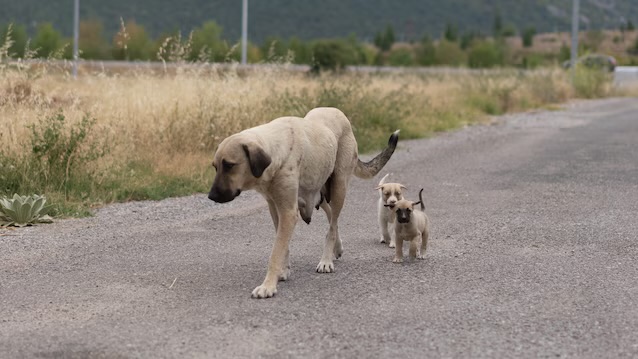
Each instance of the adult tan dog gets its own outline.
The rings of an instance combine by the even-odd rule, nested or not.
[[[353,174],[361,178],[371,178],[379,172],[390,158],[398,142],[398,130],[391,135],[387,148],[366,164],[359,159],[357,145],[349,120],[341,111],[335,108],[314,108],[304,118],[292,117],[281,117],[263,125],[248,129],[224,139],[219,145],[212,164],[216,169],[215,179],[208,197],[215,202],[223,203],[231,201],[243,191],[253,189],[259,192],[267,201],[271,217],[276,230],[276,236],[264,282],[252,291],[252,298],[271,298],[277,291],[277,280],[287,280],[290,273],[289,258],[289,242],[300,214],[306,223],[310,223],[313,209],[321,207],[326,213],[330,224],[321,259],[315,270],[321,273],[334,272],[333,258],[339,258],[342,253],[342,245],[338,232],[338,218],[343,207],[349,180]]]

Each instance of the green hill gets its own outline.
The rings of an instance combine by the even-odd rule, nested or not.
[[[359,39],[371,41],[376,33],[389,24],[393,25],[398,40],[418,39],[425,34],[438,38],[448,22],[456,25],[461,33],[469,31],[491,34],[496,12],[500,13],[504,26],[511,25],[518,30],[533,26],[538,32],[569,31],[572,0],[564,0],[394,0],[262,0],[249,2],[249,37],[254,42],[259,43],[269,36],[288,38],[294,36],[305,39],[347,36],[354,33]],[[81,18],[86,19],[98,19],[103,23],[108,36],[112,36],[118,29],[120,16],[126,20],[133,19],[148,30],[153,37],[179,28],[184,34],[208,20],[214,20],[224,28],[223,37],[233,42],[240,37],[241,9],[241,0],[112,0],[108,1],[82,0],[81,5]],[[33,34],[38,23],[50,22],[66,36],[71,36],[73,0],[50,1],[40,0],[0,0],[0,24],[11,22],[27,25],[28,31]],[[638,24],[638,1],[634,0],[581,0],[582,29],[618,28],[620,24],[628,20]]]

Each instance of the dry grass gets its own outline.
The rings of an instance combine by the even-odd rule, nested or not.
[[[403,137],[419,137],[484,120],[489,115],[522,110],[563,102],[574,96],[565,73],[557,69],[522,73],[513,69],[476,73],[366,75],[358,74],[313,77],[276,68],[247,74],[231,71],[220,72],[204,67],[160,76],[145,71],[115,75],[95,74],[82,76],[75,80],[64,74],[44,73],[34,75],[24,71],[5,71],[0,79],[0,134],[3,145],[0,154],[7,158],[25,161],[21,154],[28,153],[33,130],[28,126],[37,126],[39,120],[62,112],[67,121],[65,130],[70,131],[87,115],[97,120],[84,146],[108,146],[108,152],[91,163],[90,185],[84,185],[76,191],[66,190],[63,198],[70,203],[101,203],[119,200],[162,197],[183,194],[178,188],[186,181],[191,184],[187,191],[205,190],[212,178],[210,163],[215,146],[228,135],[284,115],[302,116],[315,106],[333,106],[341,108],[351,120],[363,152],[382,146],[391,131],[401,127]],[[168,184],[149,195],[143,188],[158,186],[157,177],[165,179]],[[46,194],[54,189],[34,186],[30,190]]]

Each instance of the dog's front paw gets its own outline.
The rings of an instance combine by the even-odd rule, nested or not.
[[[403,262],[403,258],[395,257],[394,257],[392,261],[394,263],[401,263]]]
[[[425,254],[417,254],[416,258],[420,260],[424,260],[425,258]]]
[[[276,294],[277,290],[276,286],[267,286],[263,284],[254,289],[252,292],[251,297],[259,299],[272,297]]]
[[[389,248],[395,248],[396,246],[396,242],[393,240],[392,239],[389,243]]]
[[[330,273],[334,272],[334,265],[332,261],[323,261],[323,260],[317,265],[316,272],[321,273]]]

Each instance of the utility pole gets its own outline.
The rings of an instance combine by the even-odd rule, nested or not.
[[[241,65],[245,65],[247,61],[247,26],[248,0],[243,0],[242,7],[242,39],[241,52],[242,50],[241,59]]]
[[[74,0],[74,19],[73,30],[74,34],[73,53],[73,77],[77,79],[77,72],[79,52],[79,9],[80,3],[79,5],[80,0]]]
[[[574,83],[576,62],[578,51],[579,13],[579,0],[573,0],[572,26],[571,56],[570,61],[571,78],[572,84]]]

